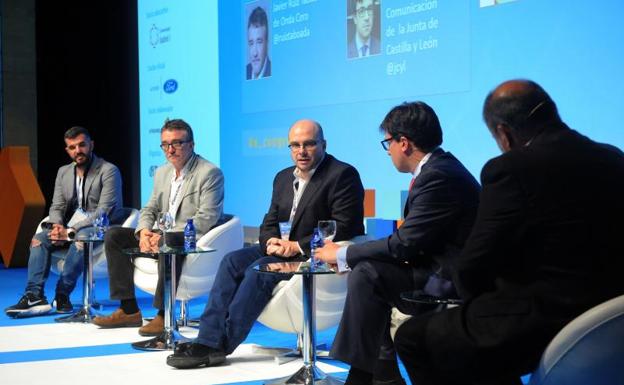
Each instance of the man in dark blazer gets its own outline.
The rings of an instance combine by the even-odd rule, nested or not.
[[[273,182],[273,191],[270,207],[260,227],[259,245],[246,248],[227,254],[222,260],[204,312],[201,317],[199,335],[193,343],[181,344],[174,354],[167,358],[167,364],[179,368],[190,368],[203,365],[210,366],[222,363],[247,336],[255,321],[271,298],[273,289],[284,276],[259,273],[253,269],[256,265],[290,260],[303,261],[310,257],[310,240],[319,220],[334,219],[337,225],[335,240],[347,240],[364,233],[363,222],[363,204],[364,190],[357,170],[351,166],[338,160],[325,152],[326,144],[321,126],[316,122],[309,120],[299,120],[291,127],[289,133],[289,147],[295,165],[279,172]],[[279,222],[292,222],[288,240],[281,239]]]
[[[348,282],[348,292],[342,319],[330,355],[352,365],[346,384],[371,384],[373,379],[385,384],[404,384],[400,376],[389,332],[391,308],[395,306],[405,313],[424,310],[414,308],[400,299],[400,293],[422,288],[427,294],[441,296],[455,295],[450,280],[450,267],[462,248],[472,226],[478,205],[479,185],[475,179],[455,157],[439,147],[442,143],[442,132],[439,121],[433,109],[422,101],[398,105],[386,115],[380,127],[386,138],[382,142],[398,171],[412,174],[413,178],[404,210],[405,220],[396,232],[386,238],[341,248],[334,244],[328,244],[317,252],[318,257],[330,263],[337,263],[340,270],[352,270]]]
[[[28,270],[28,278],[25,293],[17,304],[5,309],[6,314],[12,317],[23,317],[47,313],[52,309],[44,294],[44,286],[50,270],[52,252],[59,249],[67,249],[62,271],[56,286],[55,301],[57,312],[64,313],[72,311],[72,305],[69,298],[83,269],[82,243],[55,242],[51,239],[64,239],[79,231],[90,231],[92,224],[92,214],[99,210],[106,212],[112,225],[123,222],[121,174],[116,166],[93,154],[94,143],[88,131],[82,127],[76,126],[67,130],[64,135],[66,150],[73,162],[59,168],[55,182],[54,191],[48,221],[50,228],[35,234],[31,242]]]
[[[481,177],[483,187],[476,221],[472,232],[454,268],[454,283],[465,304],[439,313],[413,318],[401,326],[396,335],[395,344],[413,382],[420,385],[437,384],[521,384],[519,377],[535,368],[544,349],[557,332],[574,318],[595,305],[624,293],[624,244],[621,239],[624,213],[624,154],[615,147],[594,142],[571,129],[561,121],[555,104],[547,93],[536,83],[524,80],[514,80],[503,83],[487,96],[483,111],[485,122],[503,152],[484,166]]]

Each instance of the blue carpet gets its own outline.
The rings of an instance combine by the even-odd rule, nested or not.
[[[19,351],[11,352],[0,352],[0,364],[22,363],[27,362],[103,356],[125,354],[150,354],[132,349],[129,344],[111,344],[105,345]],[[16,303],[23,293],[27,273],[26,268],[18,268],[6,269],[0,264],[0,306],[1,310]],[[296,344],[296,336],[275,331],[259,323],[255,323],[245,343],[253,343],[268,346],[280,346],[294,348]],[[3,313],[0,316],[0,326],[11,326],[32,325],[53,323],[58,314],[19,319],[11,319]],[[98,302],[104,306],[103,313],[113,312],[118,306],[118,302],[109,300],[108,280],[104,279],[96,280],[95,294]],[[137,300],[145,316],[155,316],[155,311],[151,306],[152,296],[137,290]],[[198,316],[203,311],[207,298],[201,297],[189,301],[189,311],[191,315]],[[336,327],[317,333],[317,343],[331,345],[336,332]],[[44,288],[50,302],[53,298],[54,290],[58,276],[51,274]],[[70,298],[76,310],[80,306],[82,293],[81,279]],[[323,361],[342,368],[348,369],[348,365],[334,360]],[[404,379],[408,378],[403,365],[399,366]],[[235,384],[262,384],[262,381],[251,381]],[[335,377],[344,378],[347,373],[337,373]],[[528,383],[528,375],[523,378],[524,383]]]

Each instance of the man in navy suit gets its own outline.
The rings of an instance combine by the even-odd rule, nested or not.
[[[363,204],[364,190],[357,170],[351,166],[338,160],[325,152],[326,146],[321,126],[316,122],[309,120],[299,120],[291,127],[288,136],[292,159],[295,165],[279,172],[273,182],[273,192],[270,207],[260,227],[259,245],[246,248],[227,254],[222,260],[204,312],[201,317],[199,335],[193,343],[181,344],[173,355],[167,357],[167,365],[179,368],[219,365],[246,338],[255,321],[271,298],[273,289],[284,276],[258,273],[253,266],[273,262],[302,261],[310,257],[310,240],[319,220],[334,219],[337,225],[335,240],[347,240],[364,233],[363,222]],[[288,240],[281,239],[279,222],[291,222],[291,229]]]
[[[441,296],[455,295],[450,280],[450,269],[471,229],[478,204],[479,185],[475,179],[455,157],[441,148],[442,132],[439,121],[433,109],[422,101],[398,105],[387,114],[380,127],[385,136],[382,143],[398,172],[411,173],[413,177],[404,211],[405,220],[398,230],[386,238],[341,248],[329,242],[323,249],[317,249],[317,257],[329,263],[337,263],[340,270],[352,270],[348,280],[348,291],[342,319],[330,355],[352,365],[346,384],[405,384],[399,373],[394,349],[389,334],[391,307],[396,307],[405,313],[416,313],[427,309],[414,308],[400,299],[400,293],[422,288],[426,294]]]
[[[348,58],[360,58],[372,55],[376,55],[380,53],[380,47],[379,38],[373,35],[375,15],[375,7],[372,0],[354,0],[355,7],[352,13],[352,18],[355,28],[355,32],[353,36],[349,37],[348,46]]]
[[[476,222],[463,250],[453,268],[453,281],[465,304],[448,310],[411,319],[400,327],[395,338],[396,348],[413,382],[420,385],[441,384],[521,384],[520,375],[533,371],[550,340],[570,321],[593,306],[624,293],[624,244],[622,240],[622,219],[624,215],[624,153],[615,147],[595,142],[569,128],[560,118],[555,103],[539,85],[526,79],[504,82],[487,96],[483,112],[485,122],[504,154],[488,161],[481,173],[483,187]]]
[[[247,29],[248,56],[249,62],[246,67],[246,80],[265,78],[271,76],[271,63],[267,53],[267,49],[269,44],[268,35],[268,20],[267,15],[264,9],[260,7],[254,8],[249,17]]]

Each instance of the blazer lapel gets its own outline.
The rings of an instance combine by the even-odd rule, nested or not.
[[[185,197],[190,186],[192,182],[192,180],[195,175],[197,160],[197,155],[193,155],[193,158],[189,161],[192,162],[189,166],[189,170],[185,176],[180,192],[180,200],[178,205],[176,209],[176,218],[179,213]]]
[[[92,185],[95,179],[96,179],[96,175],[99,175],[99,171],[101,167],[101,160],[94,155],[92,163],[87,174],[86,180],[84,182],[84,196],[83,198],[85,202],[86,207],[82,208],[86,211],[89,211],[89,199],[88,199]]]
[[[63,177],[64,181],[63,186],[63,191],[65,199],[68,204],[74,198],[75,192],[75,164],[72,164],[72,167],[68,167],[66,172]]]

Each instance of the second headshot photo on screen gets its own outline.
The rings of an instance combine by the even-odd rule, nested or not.
[[[247,17],[247,22],[245,25],[245,31],[243,35],[246,39],[247,54],[246,75],[246,80],[254,80],[271,77],[271,63],[269,55],[270,38],[269,33],[270,25],[269,15],[267,11],[269,7],[268,1],[258,1],[246,4],[245,9]]]
[[[381,52],[380,37],[380,0],[347,0],[347,57],[351,59],[360,58],[377,55]]]

